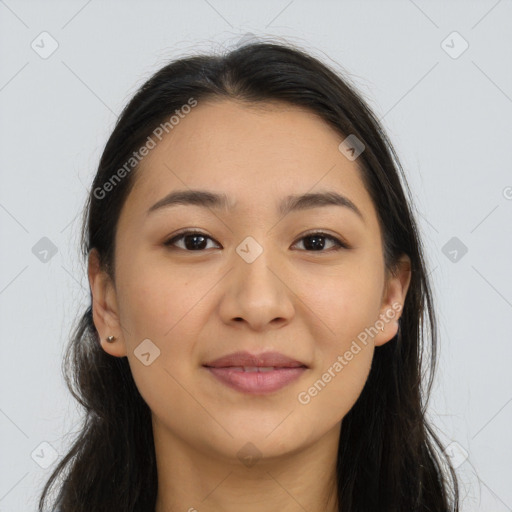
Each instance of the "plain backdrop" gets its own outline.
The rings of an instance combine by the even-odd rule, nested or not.
[[[1,237],[0,289],[0,512],[34,511],[41,487],[72,439],[81,413],[65,387],[61,371],[62,355],[77,313],[84,311],[88,298],[88,283],[78,247],[82,207],[103,147],[120,111],[139,86],[170,59],[195,52],[228,49],[250,36],[275,36],[303,47],[350,78],[382,121],[402,161],[414,197],[438,311],[440,338],[439,366],[428,413],[456,466],[462,485],[463,511],[512,511],[512,371],[512,265],[512,173],[511,168],[512,112],[512,4],[511,0],[470,2],[410,1],[215,0],[167,1],[93,1],[39,2],[0,0],[0,215]]]

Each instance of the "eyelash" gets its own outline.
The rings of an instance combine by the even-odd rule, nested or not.
[[[327,250],[323,250],[315,251],[311,250],[309,251],[305,249],[306,252],[327,252],[338,251],[342,249],[350,249],[349,245],[336,237],[320,231],[316,231],[303,235],[294,245],[305,238],[308,238],[318,236],[331,240],[335,243],[335,247]],[[163,244],[168,247],[172,247],[174,243],[190,235],[199,235],[211,240],[215,240],[204,233],[198,231],[188,230],[189,231],[184,231],[174,236]],[[180,249],[187,252],[204,252],[206,249],[191,250],[179,248]]]

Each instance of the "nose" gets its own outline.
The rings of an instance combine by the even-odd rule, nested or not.
[[[235,253],[232,270],[228,274],[224,282],[224,292],[219,307],[219,312],[225,324],[245,324],[255,331],[260,331],[270,328],[279,328],[289,323],[294,316],[293,293],[286,281],[286,277],[274,260],[273,265],[267,256],[267,250],[263,252],[255,261],[249,263]]]

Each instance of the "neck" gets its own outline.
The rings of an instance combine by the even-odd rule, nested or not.
[[[153,425],[158,477],[158,492],[155,512],[212,512],[221,510],[227,512],[259,512],[263,509],[267,512],[338,512],[336,468],[340,424],[314,443],[294,453],[272,458],[263,457],[245,465],[237,459],[233,460],[211,452],[207,453],[175,437],[153,416]]]

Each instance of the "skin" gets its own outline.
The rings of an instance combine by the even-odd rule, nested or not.
[[[403,306],[410,280],[410,260],[404,256],[395,275],[385,272],[381,234],[374,205],[360,178],[357,161],[349,161],[337,148],[344,138],[312,112],[284,104],[249,105],[231,100],[199,103],[145,158],[120,216],[116,237],[115,283],[101,270],[95,249],[89,257],[89,280],[94,299],[93,316],[103,350],[116,357],[127,357],[138,389],[152,411],[159,484],[156,512],[178,511],[335,511],[338,506],[335,481],[338,442],[342,419],[356,402],[368,376],[374,349],[396,336],[400,313],[392,307]],[[241,349],[256,353],[273,349],[309,365],[298,380],[269,395],[249,395],[224,386],[202,367],[205,362]],[[147,214],[149,208],[172,190],[200,189],[227,194],[236,204],[233,210],[177,205]],[[373,325],[390,309],[396,313],[360,351],[305,405],[297,397],[313,385],[365,329]],[[331,190],[347,196],[361,211],[364,221],[347,207],[325,206],[280,215],[276,205],[287,195]],[[163,244],[184,227],[199,231],[209,237],[201,250],[187,250],[184,238],[167,247]],[[321,231],[347,242],[351,249],[338,249],[327,237],[324,249],[312,250],[304,236],[309,230]],[[250,264],[234,250],[249,235],[263,248],[263,253]],[[161,351],[151,365],[144,366],[133,351],[147,338]],[[250,441],[262,456],[250,467],[242,463],[237,454]],[[104,341],[109,334],[117,337],[114,343]]]

